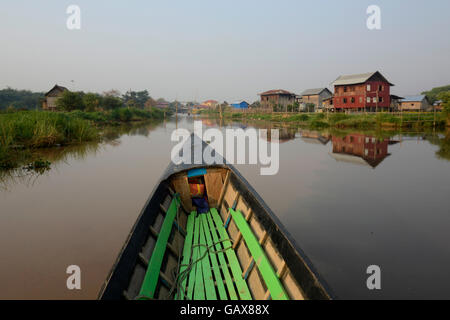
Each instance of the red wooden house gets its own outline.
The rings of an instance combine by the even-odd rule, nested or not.
[[[339,76],[333,83],[334,87],[334,101],[333,101],[336,111],[365,111],[369,112],[384,111],[390,110],[391,106],[390,87],[394,85],[388,81],[380,72],[376,71],[376,72],[361,74]]]

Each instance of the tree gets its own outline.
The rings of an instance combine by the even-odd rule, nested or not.
[[[120,93],[118,90],[112,89],[113,90],[105,91],[103,94],[104,97],[108,96],[115,97],[119,98],[121,94]]]
[[[72,92],[68,90],[67,90],[62,93],[62,95],[56,100],[56,104],[59,109],[66,111],[80,110],[84,110],[85,107],[83,101],[83,94],[79,92]]]
[[[16,109],[33,109],[40,108],[44,99],[44,93],[37,92],[33,92],[26,90],[19,90],[13,89],[8,87],[4,89],[0,90],[0,110],[5,109],[9,107]]]
[[[110,95],[108,95],[103,97],[101,105],[103,109],[108,110],[112,110],[121,108],[124,106],[123,102],[120,98]]]
[[[94,111],[98,108],[100,107],[102,98],[100,95],[93,93],[88,93],[83,96],[83,101],[85,108],[86,111]]]
[[[444,112],[446,112],[447,116],[449,119],[450,121],[450,91],[446,91],[439,94],[438,97],[439,100],[442,100],[443,108]]]
[[[122,98],[124,102],[127,106],[132,106],[138,108],[144,108],[146,103],[150,97],[148,92],[147,90],[135,92],[130,90],[125,93],[122,97]]]
[[[439,98],[439,95],[446,92],[450,92],[450,85],[447,85],[445,86],[433,88],[432,90],[422,92],[422,94],[426,95],[429,101],[429,102],[433,104],[436,100],[443,100]]]
[[[145,105],[144,103],[145,108],[149,109],[153,107],[156,107],[156,102],[153,98],[149,97],[145,103]]]

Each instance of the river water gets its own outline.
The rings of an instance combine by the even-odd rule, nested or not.
[[[240,165],[236,166],[277,215],[298,244],[306,253],[337,296],[344,299],[449,298],[450,279],[447,274],[450,269],[450,142],[448,133],[320,132],[280,126],[280,170],[276,176],[261,176],[259,165]],[[4,172],[0,175],[0,299],[95,299],[144,203],[169,162],[172,144],[170,137],[175,127],[193,130],[193,119],[181,115],[177,121],[110,130],[104,143],[41,151],[52,163],[51,169],[43,174],[27,174],[23,172]],[[82,276],[81,290],[69,291],[66,286],[66,268],[70,265],[80,265]],[[205,127],[273,128],[278,125],[259,122],[237,123],[221,123],[215,120],[202,120]],[[381,269],[381,290],[368,290],[366,268],[377,264]]]

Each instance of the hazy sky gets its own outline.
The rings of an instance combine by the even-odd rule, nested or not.
[[[394,84],[393,93],[401,95],[415,94],[435,86],[450,84],[450,1],[446,0],[352,0],[269,1],[263,0],[201,0],[120,1],[104,0],[38,0],[2,0],[0,4],[0,89],[9,86],[15,88],[45,91],[57,83],[73,90],[102,92],[113,88],[122,91],[147,89],[154,98],[178,99],[182,101],[211,99],[232,101],[240,99],[255,100],[260,92],[271,89],[284,89],[299,93],[305,89],[328,86],[341,74],[360,73],[379,70]],[[366,8],[373,3],[381,7],[382,30],[371,31],[366,28]],[[81,30],[71,31],[66,28],[66,9],[72,3],[81,7]]]

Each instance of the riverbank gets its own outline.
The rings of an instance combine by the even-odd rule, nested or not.
[[[0,169],[11,169],[23,165],[32,168],[39,168],[49,165],[48,161],[35,157],[35,149],[71,145],[100,140],[102,136],[102,127],[115,126],[125,123],[138,122],[153,120],[160,120],[164,118],[164,113],[157,109],[146,110],[122,108],[109,111],[85,112],[81,111],[65,112],[24,111],[0,114]]]
[[[417,129],[438,128],[444,128],[450,124],[446,114],[441,112],[437,113],[409,113],[395,114],[389,113],[367,114],[321,113],[268,113],[246,112],[225,112],[221,115],[226,119],[241,120],[245,119],[254,120],[262,120],[275,122],[290,123],[314,129],[327,128],[339,128],[344,129],[348,128],[359,129],[374,129],[379,128],[388,129],[413,128]],[[220,117],[219,112],[209,110],[198,113],[199,116],[216,117]]]

